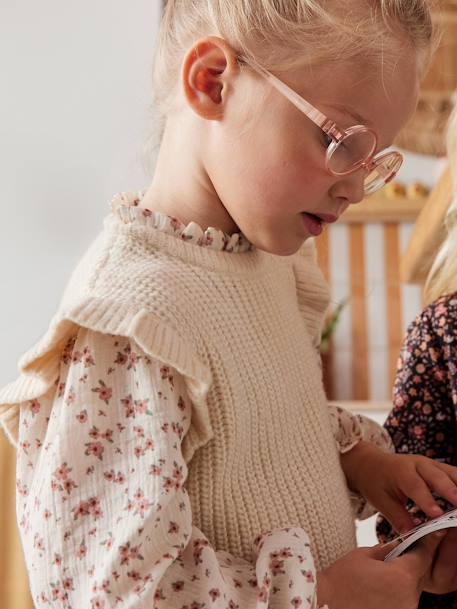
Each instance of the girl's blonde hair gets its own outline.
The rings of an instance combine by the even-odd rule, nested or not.
[[[242,59],[256,61],[269,70],[285,70],[326,61],[361,59],[394,63],[400,47],[406,40],[425,57],[430,53],[434,30],[431,17],[431,0],[166,0],[154,68],[154,87],[157,110],[165,117],[176,92],[181,65],[186,52],[197,39],[209,35],[216,35],[226,39]]]
[[[447,212],[445,220],[445,226],[447,233],[445,240],[440,249],[435,259],[427,279],[425,289],[425,300],[428,305],[441,296],[446,294],[450,294],[457,291],[457,103],[456,103],[448,125],[447,138],[448,155],[453,179],[454,191],[454,198]]]

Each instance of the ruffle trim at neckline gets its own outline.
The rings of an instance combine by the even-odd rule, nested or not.
[[[197,223],[191,222],[186,225],[178,219],[157,211],[153,211],[139,206],[146,191],[126,192],[117,193],[110,202],[110,206],[113,212],[129,222],[134,221],[148,226],[181,239],[186,242],[218,251],[237,253],[250,251],[254,248],[242,233],[236,233],[229,235],[218,229],[210,227],[205,230]]]

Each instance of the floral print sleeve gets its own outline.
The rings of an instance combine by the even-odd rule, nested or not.
[[[381,449],[388,452],[393,452],[393,445],[389,435],[383,427],[378,424],[373,420],[360,414],[355,414],[347,410],[336,405],[330,404],[330,415],[333,433],[339,451],[343,454],[348,452],[362,440],[373,443]]]
[[[55,387],[39,399],[22,404],[17,469],[18,518],[34,602],[37,608],[60,609],[276,609],[316,607],[315,569],[306,532],[297,527],[261,533],[253,543],[255,562],[251,563],[213,548],[202,532],[193,526],[189,499],[186,489],[187,466],[180,445],[191,424],[191,406],[186,392],[185,381],[176,371],[149,357],[133,340],[80,329],[64,350],[60,366],[60,377]]]
[[[348,452],[362,440],[373,443],[381,449],[387,452],[394,452],[393,444],[387,431],[374,421],[362,415],[352,413],[334,404],[329,404],[330,416],[333,434],[339,451],[342,454]],[[363,496],[350,490],[350,495],[353,512],[356,519],[363,520],[377,513],[377,510],[367,502]]]

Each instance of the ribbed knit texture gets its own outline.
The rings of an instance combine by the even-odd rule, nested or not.
[[[148,354],[172,366],[186,377],[188,392],[194,404],[191,427],[182,444],[189,467],[188,488],[195,525],[203,531],[215,548],[250,559],[252,541],[259,532],[287,526],[300,526],[309,533],[318,570],[355,546],[354,524],[348,492],[331,428],[316,347],[329,292],[315,261],[313,247],[308,244],[301,253],[290,257],[277,257],[257,250],[233,254],[197,247],[160,232],[125,207],[106,217],[104,229],[74,271],[59,309],[43,339],[20,360],[22,374],[18,380],[0,391],[0,420],[13,443],[17,443],[18,411],[22,402],[39,397],[58,379],[58,358],[68,337],[74,334],[78,325],[108,334],[131,336]]]

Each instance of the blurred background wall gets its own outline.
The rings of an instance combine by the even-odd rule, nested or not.
[[[0,71],[2,78],[0,101],[0,295],[0,386],[15,379],[17,357],[40,337],[54,311],[69,273],[79,256],[99,230],[111,196],[118,190],[147,187],[150,176],[143,168],[143,147],[151,130],[151,66],[161,4],[160,0],[138,0],[128,3],[122,0],[82,0],[78,2],[2,0],[0,26]],[[0,609],[31,609],[31,604],[15,527],[14,484],[14,455],[4,436],[0,433]]]
[[[149,178],[142,169],[142,148],[151,128],[149,105],[151,96],[150,70],[161,2],[157,0],[138,0],[128,4],[120,0],[83,0],[73,3],[44,0],[34,3],[12,0],[3,0],[0,24],[0,62],[2,78],[2,92],[0,97],[1,135],[0,157],[1,221],[0,255],[1,299],[0,332],[3,347],[0,352],[0,385],[14,379],[16,370],[15,360],[45,329],[73,264],[97,232],[111,196],[119,189],[133,189],[147,186]]]

